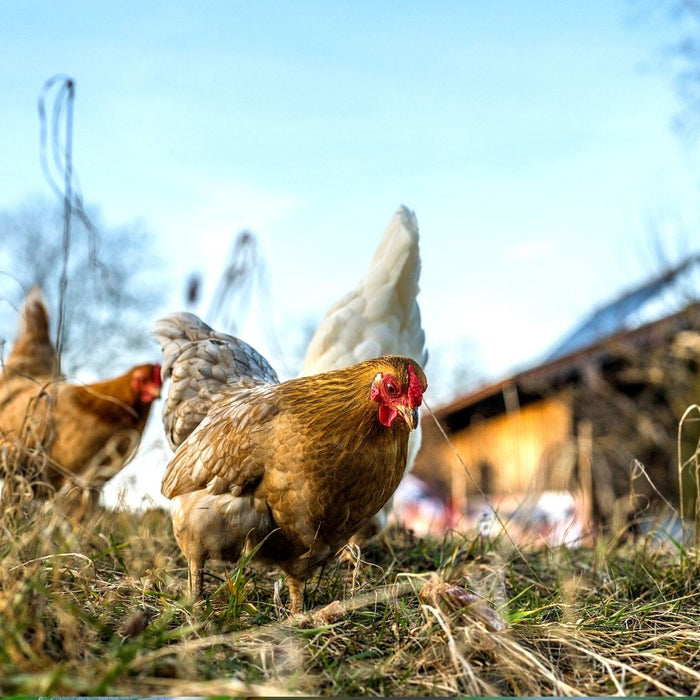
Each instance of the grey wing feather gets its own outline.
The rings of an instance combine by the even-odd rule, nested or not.
[[[234,385],[245,387],[280,383],[277,374],[264,357],[244,341],[224,333],[217,332],[192,313],[178,311],[157,321],[153,331],[162,348],[162,375],[164,380],[170,378],[170,385],[163,409],[163,421],[167,438],[171,448],[176,449],[199,424],[208,413],[214,399],[224,387]]]

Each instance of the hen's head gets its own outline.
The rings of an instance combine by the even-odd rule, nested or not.
[[[423,394],[427,387],[427,381],[424,373],[419,364],[408,358],[396,356],[381,357],[382,364],[371,385],[370,398],[379,404],[379,410],[378,417],[383,426],[391,427],[396,420],[406,423],[410,429],[415,429],[418,424],[418,408],[422,403]]]
[[[131,384],[134,395],[138,397],[139,401],[144,404],[148,404],[160,397],[162,383],[161,372],[161,368],[159,364],[147,364],[133,368],[131,375]]]

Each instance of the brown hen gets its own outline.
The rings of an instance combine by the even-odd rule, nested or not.
[[[133,367],[121,376],[92,384],[71,384],[58,374],[58,357],[49,336],[48,313],[39,289],[34,287],[29,293],[22,308],[17,337],[0,373],[0,451],[26,475],[36,481],[36,493],[42,493],[39,481],[48,484],[51,492],[77,485],[88,492],[90,503],[94,504],[104,483],[121,469],[138,446],[153,400],[160,395],[161,380],[159,364],[146,364]]]
[[[310,571],[330,558],[382,508],[399,484],[406,465],[409,432],[418,425],[417,411],[427,384],[422,368],[413,359],[389,355],[321,374],[301,377],[281,383],[265,358],[243,341],[214,331],[191,313],[176,313],[159,321],[154,330],[163,348],[163,375],[172,379],[164,409],[164,423],[169,442],[177,451],[166,469],[161,492],[172,501],[171,511],[175,536],[189,564],[188,590],[195,599],[203,595],[203,567],[207,559],[238,560],[243,553],[254,551],[255,561],[279,565],[287,575],[292,613],[303,609],[303,583]]]

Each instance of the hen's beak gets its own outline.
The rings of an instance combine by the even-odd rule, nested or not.
[[[396,408],[399,413],[405,421],[411,431],[416,428],[418,424],[418,413],[417,409],[407,405],[401,404],[397,404]]]

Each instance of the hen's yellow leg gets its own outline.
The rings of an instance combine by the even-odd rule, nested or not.
[[[192,559],[188,560],[188,597],[191,602],[195,602],[201,600],[204,596],[204,575],[203,562]]]
[[[287,578],[290,595],[290,609],[292,614],[303,613],[303,581],[295,577],[288,575]]]

